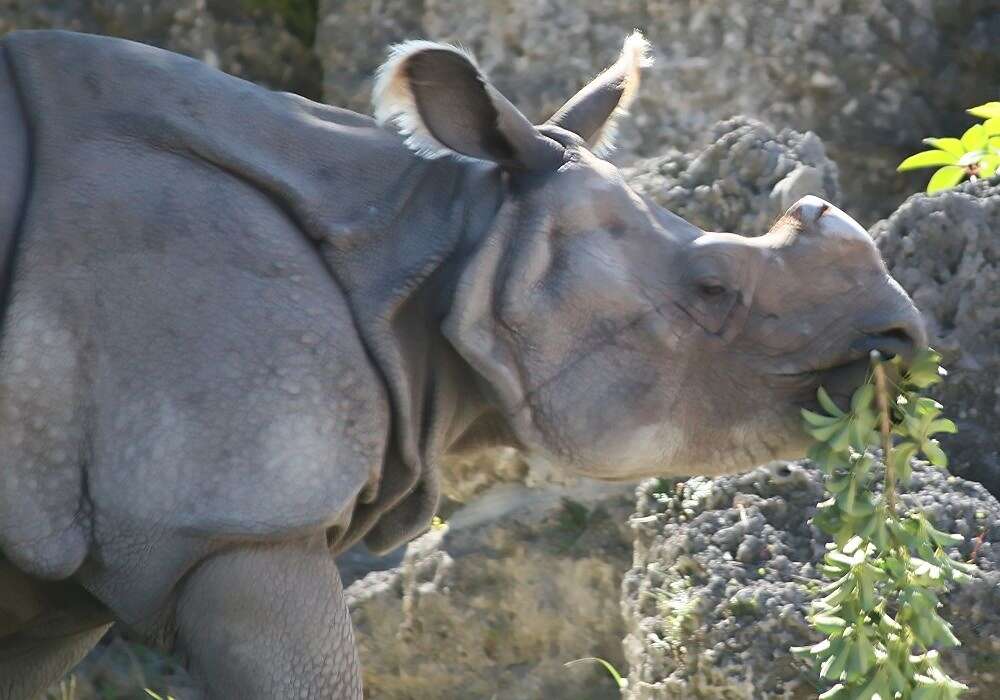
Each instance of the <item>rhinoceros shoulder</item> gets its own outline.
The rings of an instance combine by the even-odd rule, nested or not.
[[[31,187],[11,269],[14,273],[0,347],[0,549],[21,567],[53,579],[70,574],[88,554],[129,533],[148,539],[174,533],[202,539],[271,538],[346,525],[357,501],[378,485],[389,428],[389,407],[383,383],[368,355],[345,295],[292,204],[313,199],[315,161],[331,128],[317,122],[314,151],[265,150],[282,142],[282,127],[309,143],[298,102],[194,65],[176,64],[189,74],[186,83],[167,70],[161,84],[143,83],[133,75],[116,83],[125,93],[108,92],[118,51],[156,80],[158,64],[187,60],[120,41],[47,35],[21,37],[5,46],[19,75],[28,79],[59,59],[105,71],[104,97],[96,96],[85,81],[34,81],[26,101],[34,124]],[[269,125],[266,136],[233,122],[249,94]],[[171,130],[149,130],[166,111]]]

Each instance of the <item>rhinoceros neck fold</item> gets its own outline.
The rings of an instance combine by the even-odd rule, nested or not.
[[[403,166],[378,203],[358,212],[358,220],[329,223],[320,245],[323,256],[348,297],[366,347],[383,376],[390,398],[393,418],[390,444],[378,497],[372,504],[359,504],[343,544],[347,545],[363,534],[370,549],[384,551],[398,546],[427,526],[436,509],[439,491],[435,462],[452,441],[482,410],[484,403],[471,372],[440,331],[463,262],[492,223],[504,194],[501,178],[495,167],[454,160],[415,160],[407,153],[398,161]]]

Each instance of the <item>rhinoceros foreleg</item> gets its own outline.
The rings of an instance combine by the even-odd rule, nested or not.
[[[362,698],[360,673],[350,620],[338,571],[322,536],[309,540],[265,545],[244,545],[213,555],[189,574],[182,586],[177,608],[178,646],[193,676],[203,685],[208,698],[270,699],[275,698],[357,700]]]

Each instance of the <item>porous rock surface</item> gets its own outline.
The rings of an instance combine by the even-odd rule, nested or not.
[[[463,0],[383,0],[375,6],[362,0],[320,0],[316,50],[324,67],[324,94],[330,102],[367,110],[373,70],[384,60],[384,44],[418,37],[457,42],[470,48],[502,92],[536,121],[547,118],[591,76],[615,59],[623,35],[634,27],[644,30],[656,49],[656,64],[644,74],[642,92],[621,132],[622,156],[658,153],[667,145],[685,149],[715,122],[742,113],[778,126],[818,132],[844,170],[845,208],[868,225],[891,212],[907,193],[917,189],[922,176],[900,177],[892,173],[896,163],[919,147],[921,137],[957,134],[971,122],[962,110],[996,98],[1000,59],[995,37],[1000,35],[1000,17],[994,0],[764,0],[756,3],[721,0],[653,0],[649,2],[553,0],[467,3]]]
[[[707,231],[725,231],[754,236],[766,233],[773,222],[797,200],[809,193],[837,202],[840,198],[837,166],[827,156],[822,141],[812,132],[800,133],[790,129],[776,130],[761,122],[747,117],[736,117],[717,124],[708,132],[707,146],[684,153],[675,151],[640,161],[622,172],[632,188],[674,213]]]
[[[369,574],[348,587],[346,593],[359,644],[367,697],[391,700],[435,700],[564,698],[603,700],[615,694],[615,685],[599,667],[581,664],[566,669],[565,662],[597,655],[622,668],[621,638],[625,635],[619,607],[620,580],[631,560],[626,522],[634,504],[634,488],[586,483],[573,487],[533,489],[514,484],[498,485],[471,504],[455,512],[444,527],[435,528],[408,546],[401,566]]]
[[[941,351],[950,374],[935,390],[948,415],[956,419],[960,433],[941,440],[953,463],[952,471],[981,482],[995,495],[1000,496],[1000,316],[1000,177],[991,181],[969,182],[955,189],[933,195],[913,195],[892,216],[873,227],[872,232],[893,275],[911,295],[927,320],[932,346]]]
[[[823,555],[826,538],[808,523],[823,492],[820,473],[803,464],[779,462],[742,475],[681,481],[649,480],[639,487],[637,510],[631,521],[635,536],[633,565],[623,582],[623,612],[629,632],[624,644],[629,668],[629,687],[623,696],[632,700],[804,700],[817,696],[802,663],[788,652],[789,647],[819,641],[804,618],[817,587],[825,582],[816,567]],[[921,507],[939,528],[965,536],[966,541],[958,550],[963,561],[974,557],[981,570],[973,581],[944,596],[944,617],[952,621],[964,646],[946,653],[945,667],[972,688],[963,698],[982,700],[994,698],[1000,670],[996,662],[1000,642],[1000,505],[983,487],[932,468],[916,468],[904,502]]]

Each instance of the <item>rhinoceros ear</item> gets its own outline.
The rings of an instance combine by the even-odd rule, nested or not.
[[[617,118],[625,114],[637,94],[639,86],[641,68],[650,66],[652,62],[649,43],[638,30],[625,39],[622,51],[617,61],[598,76],[562,106],[548,121],[578,135],[586,141],[596,155],[605,155],[613,149]]]
[[[564,149],[561,145],[545,136],[487,80],[470,54],[454,46],[424,41],[411,41],[391,47],[389,60],[379,69],[373,93],[375,116],[380,123],[394,123],[407,138],[408,145],[426,158],[457,154],[498,163],[507,168],[534,169],[557,167],[562,161]]]

